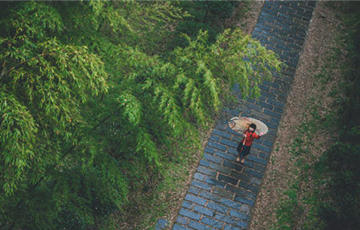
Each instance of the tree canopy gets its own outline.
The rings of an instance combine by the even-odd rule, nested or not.
[[[212,42],[206,30],[199,30],[196,35],[183,33],[178,27],[189,18],[189,12],[180,4],[171,2],[101,1],[51,2],[1,2],[0,63],[0,225],[2,229],[84,229],[101,225],[114,210],[121,210],[134,186],[134,180],[145,184],[149,174],[160,173],[169,158],[161,146],[174,144],[172,137],[184,135],[188,126],[202,126],[207,123],[207,119],[220,110],[232,84],[239,83],[244,96],[259,95],[258,83],[271,77],[271,70],[279,70],[280,63],[272,51],[267,50],[249,36],[244,34],[238,29],[227,29],[218,33]]]

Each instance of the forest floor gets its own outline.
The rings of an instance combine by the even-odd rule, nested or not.
[[[277,221],[277,210],[286,190],[294,179],[298,176],[293,170],[296,164],[289,151],[292,143],[298,134],[296,128],[303,124],[307,106],[311,103],[311,98],[318,98],[325,109],[332,105],[333,98],[327,95],[340,80],[340,73],[334,72],[334,80],[321,89],[319,85],[313,84],[318,80],[313,77],[320,73],[323,68],[327,68],[329,52],[338,45],[336,42],[340,24],[340,20],[336,16],[336,11],[328,2],[319,1],[314,11],[312,20],[310,24],[307,38],[305,42],[303,51],[300,57],[292,87],[287,99],[285,110],[278,128],[277,136],[271,156],[267,166],[265,175],[255,206],[252,211],[252,218],[250,226],[250,230],[272,229]],[[315,156],[321,154],[326,148],[331,140],[331,136],[335,133],[323,133],[316,137],[315,145],[311,150],[311,155]],[[311,186],[311,180],[306,186]],[[326,109],[323,111],[318,111],[321,115]],[[299,215],[298,219],[303,218]]]

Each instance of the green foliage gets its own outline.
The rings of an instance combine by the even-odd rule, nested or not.
[[[261,42],[251,39],[250,35],[245,35],[241,30],[237,29],[233,31],[227,29],[221,34],[216,42],[216,46],[211,51],[223,59],[224,69],[227,73],[225,77],[230,84],[239,83],[243,96],[246,97],[250,95],[257,98],[260,94],[259,83],[263,80],[269,80],[272,75],[271,71],[279,71],[283,64],[277,59],[277,55],[273,52],[268,50],[259,43]]]
[[[281,205],[277,212],[278,229],[282,229],[287,230],[294,229],[298,220],[298,217],[302,215],[303,211],[302,207],[298,202],[298,190],[296,187],[285,191],[284,193],[287,197],[285,199],[281,201]]]
[[[155,180],[164,174],[167,162],[178,161],[182,157],[175,154],[178,139],[185,143],[198,134],[188,131],[209,125],[229,93],[232,84],[240,83],[244,96],[259,96],[258,85],[263,78],[269,78],[272,70],[279,70],[280,63],[274,53],[266,50],[259,43],[237,30],[226,30],[218,36],[208,37],[208,32],[201,30],[192,37],[184,34],[185,43],[172,43],[180,36],[176,28],[189,14],[176,2],[109,2],[97,1],[63,2],[51,1],[47,2],[1,2],[0,26],[5,29],[0,31],[0,171],[0,228],[11,229],[82,229],[110,227],[117,220],[111,216],[129,206],[132,193],[139,191],[147,191],[155,186]],[[209,16],[218,14],[222,20],[231,13],[230,2],[224,16],[216,3],[206,3]]]
[[[209,42],[214,42],[218,34],[223,32],[225,28],[225,19],[230,18],[232,15],[234,10],[240,3],[233,1],[180,1],[176,3],[176,4],[189,14],[183,20],[178,23],[176,29],[176,33],[182,34],[183,33],[187,34],[190,38],[196,38],[199,30],[208,31],[209,37]],[[186,46],[187,40],[180,36],[175,36],[171,44],[179,45],[182,47]]]
[[[335,229],[339,228],[346,229],[356,229],[360,227],[359,216],[359,211],[360,201],[358,195],[360,191],[360,184],[358,180],[360,173],[358,166],[360,162],[360,149],[359,142],[360,138],[359,127],[360,122],[359,118],[360,112],[360,105],[359,101],[360,97],[359,91],[360,81],[358,76],[360,56],[359,53],[360,47],[358,44],[360,32],[359,27],[360,20],[358,13],[360,8],[358,4],[344,4],[343,6],[346,10],[348,14],[344,18],[345,25],[349,32],[342,36],[346,41],[347,59],[352,61],[344,67],[343,72],[345,76],[345,82],[342,86],[343,93],[336,102],[339,109],[338,113],[340,118],[336,120],[339,128],[339,136],[337,140],[322,156],[316,166],[316,173],[322,181],[327,180],[325,191],[321,192],[322,199],[321,200],[319,214],[325,223],[325,229]]]
[[[360,183],[357,181],[360,175],[360,171],[357,166],[360,161],[360,146],[357,144],[336,143],[323,155],[316,167],[320,176],[330,178],[326,186],[326,192],[322,192],[322,200],[327,200],[327,202],[321,202],[320,207],[319,214],[326,224],[324,229],[335,229],[339,228],[348,229],[357,229],[360,225],[358,217],[360,213],[358,208],[360,204],[360,200],[358,196],[360,189]]]
[[[0,130],[1,143],[0,150],[3,154],[1,156],[1,162],[3,162],[1,179],[2,183],[2,189],[6,195],[11,195],[17,189],[17,185],[24,179],[23,176],[24,172],[29,165],[29,163],[34,156],[34,145],[38,129],[37,129],[36,124],[32,116],[29,112],[26,107],[22,105],[13,95],[9,94],[3,89],[0,92],[0,113],[1,121]]]

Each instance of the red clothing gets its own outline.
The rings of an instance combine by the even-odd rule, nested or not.
[[[261,137],[254,132],[249,132],[251,131],[247,130],[243,133],[246,135],[242,140],[242,144],[243,142],[245,137],[245,145],[246,146],[251,146],[254,139],[258,139]]]

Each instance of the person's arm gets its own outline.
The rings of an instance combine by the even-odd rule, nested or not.
[[[243,134],[243,137],[246,138],[246,132],[247,134],[246,130]]]
[[[254,135],[253,136],[257,139],[259,139],[263,134],[264,133],[260,133],[259,135],[254,132]]]

